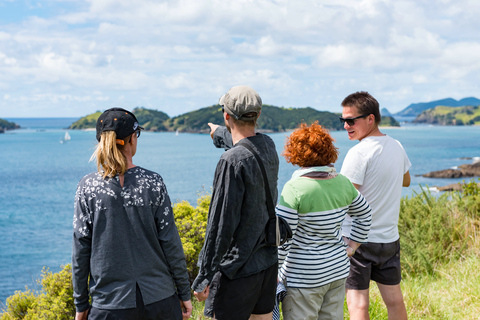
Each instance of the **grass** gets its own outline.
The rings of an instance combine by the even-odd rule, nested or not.
[[[480,319],[480,271],[480,256],[471,256],[462,260],[452,261],[438,268],[436,275],[423,275],[419,277],[405,277],[401,284],[409,319],[440,320],[463,320]],[[387,311],[376,284],[372,281],[370,291],[370,320],[388,320]],[[204,303],[193,301],[194,311],[191,319],[198,320],[211,319],[203,316],[203,309]],[[344,310],[344,319],[350,319],[345,303]]]

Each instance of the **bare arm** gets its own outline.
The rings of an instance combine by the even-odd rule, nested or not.
[[[410,186],[411,179],[409,171],[408,171],[404,174],[403,178],[403,182],[402,186],[405,187],[406,187]]]
[[[359,190],[359,189],[361,185],[360,185],[353,183],[352,183],[354,187],[358,190]]]
[[[346,247],[347,252],[347,256],[349,257],[353,256],[355,252],[361,244],[352,240],[347,238],[344,235],[343,239],[346,244],[347,244],[347,249]]]

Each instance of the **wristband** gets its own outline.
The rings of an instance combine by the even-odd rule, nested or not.
[[[356,251],[355,248],[354,250],[351,246],[347,246],[353,251],[352,255],[354,255]]]

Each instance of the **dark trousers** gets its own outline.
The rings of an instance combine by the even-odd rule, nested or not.
[[[144,305],[140,289],[137,284],[136,291],[136,308],[110,310],[104,309],[100,309],[93,307],[90,310],[88,316],[88,320],[182,320],[182,313],[180,305],[180,300],[176,294],[170,297],[148,305]]]

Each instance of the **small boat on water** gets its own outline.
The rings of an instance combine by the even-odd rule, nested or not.
[[[66,131],[64,137],[60,142],[61,143],[67,142],[67,141],[71,140],[71,136],[69,135],[68,131]]]

